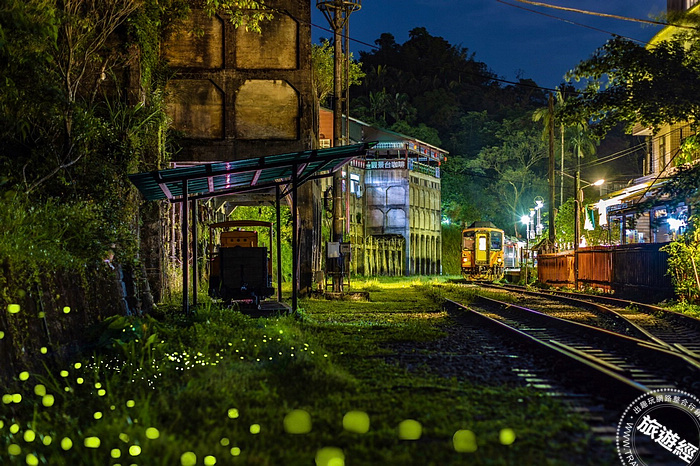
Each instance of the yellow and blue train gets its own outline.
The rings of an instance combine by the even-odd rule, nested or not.
[[[504,253],[505,238],[504,231],[496,227],[493,223],[486,221],[476,221],[462,231],[461,266],[462,275],[467,281],[484,280],[497,280],[502,278],[505,272]]]

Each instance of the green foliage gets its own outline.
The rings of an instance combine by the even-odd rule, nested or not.
[[[462,227],[458,224],[442,224],[442,273],[446,275],[461,275],[461,255]]]
[[[668,253],[668,273],[670,274],[676,294],[682,302],[693,304],[698,304],[700,296],[700,243],[699,238],[691,233],[662,247],[661,250]]]
[[[529,210],[530,206],[534,206],[534,197],[547,193],[546,173],[547,149],[537,130],[528,119],[517,121],[505,121],[495,135],[501,144],[482,149],[477,158],[473,159],[468,166],[474,174],[483,178],[475,181],[482,186],[490,186],[489,191],[497,195],[497,199],[492,200],[489,206],[491,218],[496,219],[495,223],[511,234],[516,234],[520,217]]]
[[[329,99],[333,92],[334,70],[334,46],[328,39],[321,39],[320,44],[312,44],[311,53],[311,61],[313,77],[313,85],[316,97],[320,105],[330,107]],[[351,86],[360,84],[362,79],[365,75],[360,66],[353,58],[352,52],[349,57],[349,85]],[[341,72],[341,85],[342,89],[347,89],[348,85],[345,78],[345,73]],[[341,57],[344,64],[345,55]]]
[[[697,122],[700,115],[700,102],[698,98],[700,86],[700,44],[696,30],[691,33],[684,31],[656,44],[646,47],[620,37],[612,38],[589,59],[579,64],[569,75],[569,79],[586,80],[586,87],[579,96],[568,101],[564,109],[564,117],[570,121],[592,120],[596,122],[595,129],[599,135],[605,134],[619,122],[625,122],[629,130],[636,123],[656,128],[663,124],[684,121]],[[684,22],[694,25],[698,24],[697,15],[686,15]]]
[[[231,23],[237,28],[243,26],[246,31],[261,33],[261,24],[273,18],[272,10],[267,7],[264,1],[260,0],[206,0],[204,3],[204,10],[210,17],[218,13],[222,13],[226,15]]]
[[[64,203],[54,200],[38,204],[22,194],[11,191],[4,191],[0,206],[0,262],[12,266],[14,270],[32,272],[41,268],[52,271],[78,268],[99,258],[105,253],[113,239],[103,235],[102,222],[95,205],[88,202],[76,202]]]

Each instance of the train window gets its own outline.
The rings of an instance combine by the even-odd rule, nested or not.
[[[463,242],[462,246],[464,250],[469,250],[473,249],[474,245],[474,236],[475,236],[473,231],[463,232]]]
[[[502,233],[493,231],[491,233],[491,249],[494,250],[501,250],[502,248]]]
[[[486,249],[486,236],[479,236],[478,239],[478,249],[481,251],[485,251]]]

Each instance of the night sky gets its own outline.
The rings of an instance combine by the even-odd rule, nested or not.
[[[552,88],[562,82],[564,74],[582,60],[586,59],[614,33],[646,43],[662,27],[615,19],[605,18],[528,5],[514,0],[503,0],[511,5],[494,0],[363,0],[361,9],[350,16],[351,49],[356,59],[360,50],[369,51],[382,32],[392,33],[399,44],[408,40],[408,32],[415,27],[425,27],[431,35],[443,37],[451,44],[463,47],[475,55],[476,60],[486,63],[493,73],[506,80],[515,80],[516,76],[532,79],[541,86]],[[654,19],[666,10],[666,0],[539,0],[544,3],[646,20]],[[312,7],[312,24],[329,28],[327,20],[313,2]],[[317,42],[320,37],[331,38],[331,33],[312,26],[313,41]],[[604,31],[599,31],[566,22],[556,18],[563,19]],[[517,7],[527,8],[538,12],[527,11]]]

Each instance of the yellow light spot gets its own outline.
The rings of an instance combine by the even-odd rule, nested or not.
[[[24,371],[19,374],[19,379],[20,381],[24,381],[28,380],[29,376],[29,372],[25,371]]]
[[[12,434],[16,434],[18,431],[19,433],[19,428],[20,428],[18,424],[12,424],[9,429],[11,433]]]
[[[61,448],[66,451],[71,449],[73,445],[73,443],[71,439],[66,437],[62,439],[61,444]]]
[[[210,455],[209,455],[204,458],[204,465],[207,466],[214,466],[216,463],[217,462],[215,457]]]
[[[134,407],[135,405],[135,401],[133,400],[129,400],[126,402],[126,406],[130,408]]]
[[[5,334],[4,331],[0,331],[0,340],[4,338]]]
[[[255,435],[260,433],[261,429],[260,425],[258,424],[252,424],[250,427],[250,433]]]
[[[305,434],[311,431],[312,425],[310,414],[304,410],[299,409],[289,412],[285,417],[283,423],[285,431],[290,434]]]
[[[98,411],[94,413],[93,417],[97,420],[101,419],[103,415],[101,414],[103,413]]]
[[[181,455],[180,461],[182,466],[192,466],[196,465],[197,461],[196,453],[192,452],[186,452]]]
[[[9,304],[7,308],[8,312],[12,314],[15,314],[19,312],[20,310],[20,305],[18,304]]]
[[[36,435],[34,431],[30,429],[25,431],[23,437],[25,441],[26,442],[30,443],[34,441],[36,439]]]
[[[41,347],[40,350],[41,354],[47,354],[48,350],[46,347]]]
[[[53,406],[55,399],[54,401],[54,396],[50,394],[49,394],[42,396],[42,405],[46,407],[50,407]]]
[[[68,377],[69,373],[69,372],[65,370],[61,370],[63,371],[60,371],[60,376],[66,378],[64,377]]]
[[[282,334],[283,334],[283,330],[279,330],[279,333]]]
[[[21,448],[19,445],[15,444],[10,444],[8,447],[8,453],[13,456],[17,456],[21,454]]]
[[[227,438],[225,437],[220,440],[220,442],[221,446],[225,447],[229,445],[230,444],[230,440]]]
[[[101,397],[106,395],[106,391],[105,389],[102,389],[98,390],[98,396],[100,396]]]
[[[515,441],[516,437],[516,435],[513,429],[507,428],[505,428],[500,430],[499,435],[499,439],[502,445],[510,445]]]
[[[406,419],[400,423],[398,429],[399,431],[398,435],[401,440],[417,440],[421,438],[422,432],[422,426],[418,421],[410,419]]]
[[[228,411],[228,417],[232,419],[238,418],[239,417],[239,413],[238,409],[234,408],[230,408]]]
[[[97,437],[86,437],[84,440],[84,446],[87,448],[99,448],[99,447],[101,443],[99,438]]]
[[[80,369],[82,366],[83,365],[79,362],[77,362],[74,364],[74,368],[76,369]]]
[[[15,403],[21,403],[22,399],[22,395],[20,394],[13,394],[12,397],[12,401]]]
[[[158,429],[153,427],[150,427],[146,429],[146,437],[149,439],[153,440],[159,438],[160,434]]]
[[[9,404],[12,403],[13,399],[13,396],[10,394],[4,394],[2,398],[2,402],[5,404]]]
[[[232,447],[230,450],[230,454],[233,456],[239,456],[241,453],[241,449],[238,447]]]
[[[0,421],[0,428],[1,430],[4,426],[4,423],[1,419]]]
[[[47,446],[51,444],[53,439],[52,438],[50,435],[47,435],[43,437],[42,442],[45,446]]]
[[[39,462],[37,457],[33,454],[30,453],[26,455],[25,461],[28,466],[38,466]]]
[[[339,448],[333,447],[325,447],[318,450],[315,459],[316,466],[340,466],[344,465],[344,459],[345,459],[343,451]]]
[[[468,430],[457,430],[453,436],[453,446],[456,452],[475,452],[477,449],[476,436],[472,431]]]
[[[70,313],[71,310],[70,307],[66,306],[63,309],[63,313],[66,314]]]
[[[38,318],[42,319],[45,318],[45,313],[44,311],[40,311],[38,314]]]
[[[42,384],[36,384],[34,388],[34,392],[37,396],[41,396],[43,397],[46,393],[46,389],[44,385]]]
[[[121,457],[121,451],[117,448],[115,448],[111,450],[110,454],[112,458],[116,459]]]
[[[94,386],[96,389],[100,389],[102,386],[103,385],[99,382],[96,382],[94,385]]]
[[[84,379],[82,377],[78,377],[76,380],[76,381],[78,384],[82,384],[84,383]]]
[[[129,435],[125,433],[120,433],[119,436],[120,440],[121,440],[125,443],[129,443],[130,439]]]
[[[343,427],[346,431],[362,434],[367,433],[369,429],[370,425],[370,420],[368,414],[362,411],[351,411],[346,413],[342,420]]]
[[[141,447],[137,445],[132,445],[129,449],[129,454],[132,456],[139,456],[141,453]]]

